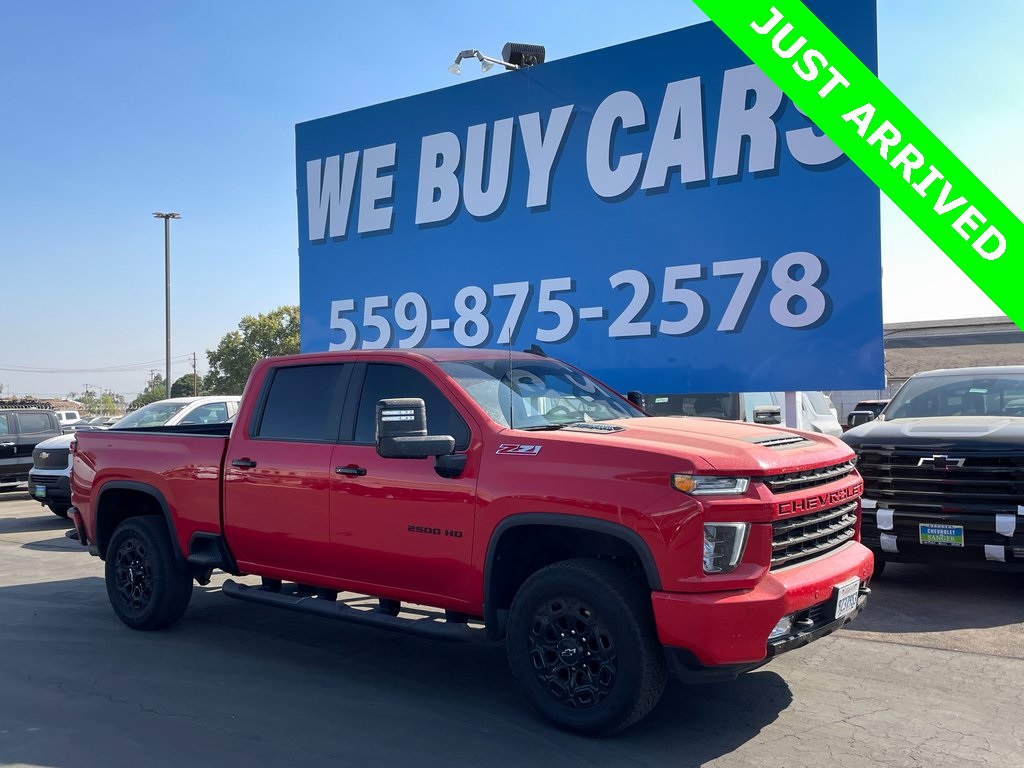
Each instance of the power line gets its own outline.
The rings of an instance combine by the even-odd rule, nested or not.
[[[15,365],[8,364],[0,366],[0,371],[27,373],[66,374],[75,373],[110,373],[140,371],[149,370],[155,364],[166,362],[162,359],[112,366],[85,368],[51,368]],[[172,357],[171,359],[177,362],[192,361],[192,353]]]

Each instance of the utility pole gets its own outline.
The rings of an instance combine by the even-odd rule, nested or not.
[[[165,397],[170,397],[171,379],[171,326],[170,303],[170,288],[171,284],[170,271],[170,232],[169,223],[171,219],[181,219],[181,214],[173,212],[163,213],[154,211],[153,216],[164,220],[165,260],[165,318],[166,332],[165,336],[166,350]]]
[[[198,391],[197,368],[196,354],[197,353],[193,352],[192,359],[193,383],[193,396],[198,396]]]

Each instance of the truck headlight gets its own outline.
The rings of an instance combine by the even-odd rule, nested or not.
[[[750,524],[742,523],[710,523],[704,525],[703,560],[703,572],[710,574],[726,573],[735,569],[739,563],[744,550]]]
[[[672,474],[672,484],[675,489],[691,495],[708,495],[712,494],[737,495],[745,493],[749,485],[749,478],[741,477],[683,474]]]

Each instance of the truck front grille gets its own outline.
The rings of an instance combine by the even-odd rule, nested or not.
[[[60,478],[59,476],[47,475],[36,475],[30,474],[29,481],[30,486],[44,486],[51,488],[55,488],[59,485]]]
[[[793,566],[821,556],[839,548],[856,537],[858,501],[851,501],[826,509],[772,522],[773,532],[771,570]]]
[[[833,465],[799,472],[794,472],[766,477],[763,481],[774,493],[787,493],[811,488],[829,483],[844,478],[854,471],[854,462],[848,461]]]
[[[68,467],[69,451],[67,448],[54,449],[44,449],[36,448],[33,452],[33,464],[35,468],[42,469],[62,469]]]
[[[991,514],[1016,510],[1024,496],[1024,452],[1007,450],[984,451],[934,448],[896,448],[889,446],[866,445],[858,448],[859,468],[865,483],[864,496],[893,508],[920,512],[974,514]]]

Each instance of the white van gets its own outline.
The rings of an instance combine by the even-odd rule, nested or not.
[[[632,391],[627,395],[629,399],[650,415],[659,416],[672,415],[705,417],[765,424],[786,424],[785,392],[707,393],[669,394],[645,394]],[[818,391],[796,392],[801,408],[799,424],[802,429],[838,437],[842,435],[842,428],[825,395]]]

